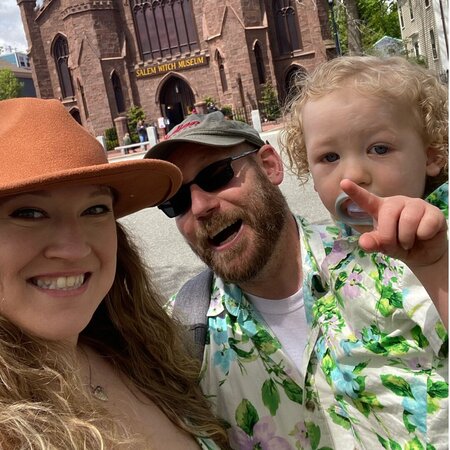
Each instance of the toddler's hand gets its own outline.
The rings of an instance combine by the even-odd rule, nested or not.
[[[447,225],[443,213],[436,207],[419,198],[412,198],[404,196],[395,196],[382,198],[370,193],[350,180],[342,180],[340,185],[343,191],[361,208],[374,218],[374,230],[360,235],[359,244],[362,249],[368,252],[380,252],[404,262],[411,268],[432,265],[438,261],[447,254]]]

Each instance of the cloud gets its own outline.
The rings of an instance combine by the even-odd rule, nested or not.
[[[0,0],[0,46],[5,47],[7,51],[9,46],[19,51],[25,51],[28,47],[21,19],[20,10],[15,0]]]

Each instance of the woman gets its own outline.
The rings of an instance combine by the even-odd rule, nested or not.
[[[116,219],[163,201],[175,193],[182,181],[177,167],[163,161],[139,160],[108,164],[103,148],[92,136],[73,120],[59,101],[24,98],[0,101],[0,151],[2,155],[2,172],[0,182],[0,449],[198,449],[227,448],[226,435],[197,386],[198,364],[186,355],[178,325],[167,317],[136,249]],[[31,133],[21,134],[22,123],[29,124]]]

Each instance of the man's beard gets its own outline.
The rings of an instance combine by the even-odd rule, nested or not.
[[[217,213],[201,224],[197,231],[195,244],[189,244],[194,252],[224,281],[238,284],[249,281],[255,278],[267,264],[271,257],[281,236],[282,230],[290,213],[286,200],[278,187],[273,185],[255,164],[256,176],[254,188],[247,198],[247,204],[246,208],[236,207],[233,211],[226,213]],[[237,223],[244,224],[253,231],[253,239],[241,239],[238,244],[234,244],[233,248],[218,252],[211,248],[211,241],[209,237],[225,227]]]

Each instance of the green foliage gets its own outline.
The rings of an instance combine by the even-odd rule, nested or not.
[[[231,105],[223,105],[220,110],[224,115],[225,116],[230,118],[231,120],[233,117],[233,110]]]
[[[277,94],[274,88],[270,82],[266,82],[262,90],[260,103],[261,113],[262,117],[267,120],[271,121],[275,120],[281,116],[281,111],[279,103]]]
[[[23,85],[14,75],[10,69],[0,69],[0,100],[2,100],[19,97],[22,89]]]
[[[359,22],[358,26],[361,32],[362,38],[362,51],[366,54],[370,53],[373,46],[378,40],[385,36],[401,39],[401,33],[398,16],[397,3],[390,0],[346,0],[346,3],[355,2],[359,15]],[[345,4],[341,2],[335,2],[335,12],[341,46],[342,54],[348,53],[348,43],[347,38],[348,34],[347,25],[347,14]]]
[[[216,99],[214,97],[210,96],[205,96],[203,99],[203,100],[207,105],[212,104],[216,105],[217,103]]]
[[[119,145],[118,140],[116,129],[113,127],[114,128],[109,128],[104,131],[104,133],[106,140],[106,146],[108,151],[113,149],[117,146]]]
[[[416,56],[413,54],[413,55],[408,57],[409,61],[415,63],[423,67],[428,68],[428,63],[426,57],[422,56],[423,55]],[[410,52],[414,54],[414,50],[413,50]]]
[[[128,127],[131,139],[133,143],[139,142],[139,138],[137,132],[136,133],[137,124],[139,120],[146,120],[145,114],[143,110],[140,106],[132,106],[127,113]]]

